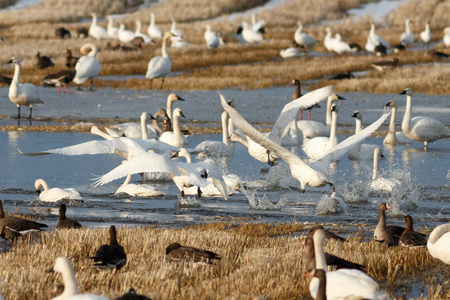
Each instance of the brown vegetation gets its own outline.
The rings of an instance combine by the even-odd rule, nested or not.
[[[118,240],[127,253],[127,264],[115,274],[111,271],[98,271],[90,268],[92,263],[89,259],[100,245],[107,241],[107,230],[93,229],[54,231],[17,241],[10,252],[3,253],[0,257],[0,284],[3,295],[6,299],[48,299],[50,290],[62,281],[61,275],[46,274],[45,270],[51,268],[56,258],[60,256],[67,256],[74,266],[80,293],[92,293],[114,298],[126,292],[131,286],[139,292],[155,299],[218,299],[230,298],[249,299],[260,296],[270,299],[288,299],[309,298],[309,281],[305,275],[306,271],[302,262],[303,251],[297,233],[310,228],[299,223],[268,224],[236,223],[225,222],[199,225],[180,229],[160,229],[152,227],[118,228]],[[407,291],[413,285],[426,287],[430,293],[429,299],[442,299],[449,296],[450,281],[445,276],[447,266],[429,255],[427,249],[389,248],[373,242],[361,241],[361,236],[350,239],[346,244],[327,240],[324,250],[367,266],[367,271],[391,297]],[[169,263],[164,259],[165,247],[174,242],[206,249],[221,254],[222,260],[214,266]],[[355,228],[370,230],[366,225],[357,224]],[[334,224],[333,228],[343,227]]]

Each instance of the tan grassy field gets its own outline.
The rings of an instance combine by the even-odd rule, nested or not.
[[[279,55],[279,51],[288,46],[293,37],[298,19],[305,23],[304,31],[314,36],[319,42],[313,51],[326,52],[322,43],[325,33],[325,25],[317,25],[320,21],[340,19],[347,9],[359,6],[368,0],[325,1],[299,0],[288,1],[273,10],[260,12],[257,17],[266,20],[266,40],[258,45],[241,45],[233,35],[242,18],[237,18],[230,21],[225,19],[228,13],[242,10],[259,5],[265,1],[260,0],[246,1],[244,6],[243,1],[167,0],[152,6],[148,9],[135,11],[124,18],[127,26],[134,29],[134,20],[142,19],[144,32],[149,21],[149,12],[154,12],[159,26],[164,30],[169,30],[171,17],[178,19],[177,27],[184,31],[185,39],[193,45],[185,49],[169,48],[172,61],[172,71],[178,73],[165,81],[164,89],[211,89],[231,87],[243,89],[253,89],[287,84],[294,77],[304,80],[319,79],[318,85],[325,85],[329,76],[346,71],[371,70],[370,63],[381,59],[370,55],[328,55],[324,57],[309,56],[284,60]],[[13,54],[22,60],[21,82],[42,83],[33,59],[36,50],[53,58],[56,67],[44,70],[44,75],[64,69],[62,53],[65,49],[71,49],[77,57],[80,47],[87,42],[93,42],[101,49],[106,41],[95,41],[91,38],[62,40],[54,36],[54,30],[61,26],[67,27],[75,36],[75,29],[89,25],[89,1],[67,1],[47,0],[33,7],[26,8],[23,12],[0,13],[0,24],[4,29],[1,36],[5,39],[0,56],[0,61],[7,61]],[[387,93],[409,84],[417,92],[436,94],[449,94],[450,87],[446,82],[450,79],[448,66],[420,66],[380,73],[372,72],[359,78],[335,83],[339,92],[359,90],[377,93]],[[406,4],[387,17],[389,28],[378,26],[377,32],[394,45],[404,30],[403,20],[408,16],[414,16],[414,32],[418,34],[423,28],[424,20],[430,19],[435,42],[440,41],[450,8],[447,1],[422,1]],[[161,53],[161,42],[157,41],[155,45],[147,45],[143,52],[127,52],[104,50],[97,55],[103,66],[100,75],[145,75],[149,59]],[[356,42],[364,46],[369,29],[370,17],[357,21],[348,16],[342,23],[331,25],[333,32],[342,34],[346,42]],[[95,11],[101,16],[135,10],[140,1],[131,1],[126,8],[122,1],[94,1]],[[207,49],[204,44],[203,35],[206,22],[201,20],[220,17],[210,22],[213,29],[222,31],[226,45],[216,50]],[[149,80],[136,78],[124,80],[96,79],[94,84],[99,87],[149,89]],[[409,51],[396,55],[402,64],[416,64],[437,62],[436,58],[427,55],[422,51]],[[13,69],[3,65],[0,74],[12,76]],[[156,79],[154,88],[160,88],[160,79]],[[99,24],[106,27],[106,22],[102,19]],[[88,21],[84,23],[77,23],[81,18]],[[60,14],[49,13],[56,9]],[[449,51],[438,45],[441,51]],[[420,80],[426,76],[427,81]],[[385,58],[390,60],[394,55]]]
[[[22,239],[14,245],[12,251],[3,253],[0,257],[0,277],[4,281],[0,284],[4,299],[48,299],[50,290],[62,281],[61,275],[48,274],[44,271],[52,267],[55,259],[60,256],[68,256],[74,267],[80,293],[94,293],[114,299],[132,287],[139,293],[150,296],[154,299],[251,299],[258,296],[267,299],[309,299],[309,280],[305,275],[306,271],[302,263],[303,249],[297,236],[302,231],[311,228],[300,223],[268,224],[253,224],[238,222],[230,222],[206,224],[178,229],[160,229],[152,227],[118,228],[118,240],[127,253],[127,264],[115,274],[111,271],[98,271],[90,268],[92,263],[89,259],[100,245],[107,242],[108,234],[105,229],[89,229],[45,232],[38,237]],[[392,298],[407,291],[411,286],[426,287],[431,295],[427,299],[443,299],[450,296],[449,289],[448,266],[430,256],[426,249],[387,248],[374,242],[364,241],[368,238],[361,236],[361,232],[373,229],[363,224],[354,224],[353,230],[360,231],[346,243],[327,241],[324,250],[367,266],[367,271]],[[222,258],[219,264],[212,266],[168,263],[164,257],[165,249],[171,242],[200,247],[218,253]],[[343,229],[339,224],[333,224],[334,228]]]

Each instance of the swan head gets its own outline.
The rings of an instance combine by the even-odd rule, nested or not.
[[[177,37],[177,35],[171,32],[166,32],[163,37],[163,41],[165,38],[166,40],[172,37]]]
[[[317,247],[323,249],[323,247],[325,240],[325,233],[324,229],[320,228],[316,229],[313,235],[314,246],[315,248]]]
[[[338,112],[338,108],[336,104],[332,104],[331,109],[332,112]]]
[[[408,19],[405,20],[405,25],[408,26],[411,24],[415,24],[414,23],[412,20]]]
[[[406,95],[411,96],[413,95],[413,93],[412,89],[408,88],[407,88],[398,94],[402,95]]]
[[[234,104],[233,100],[228,100],[227,103],[230,107],[234,108],[235,107]]]
[[[49,272],[57,272],[62,273],[68,270],[71,270],[72,273],[74,273],[73,268],[69,260],[65,257],[58,257],[55,261],[54,267],[46,271]]]
[[[303,25],[301,21],[297,21],[297,26],[298,24],[299,28],[302,28]]]
[[[167,100],[172,102],[179,101],[184,101],[186,100],[177,95],[173,93],[169,95]]]
[[[20,61],[19,58],[15,57],[13,57],[6,63],[8,64],[12,64],[10,63],[20,65]]]
[[[382,150],[382,148],[380,147],[376,147],[374,150],[374,157],[380,156],[378,157],[384,157]]]
[[[190,157],[190,152],[185,148],[180,148],[171,158],[181,157],[185,157],[186,158]]]
[[[446,27],[444,30],[444,32],[445,34],[450,33],[450,27]]]
[[[397,104],[396,101],[392,100],[390,101],[384,106],[388,107],[397,108]]]
[[[97,17],[96,13],[92,12],[94,13],[90,13],[90,16],[93,18],[97,18]]]
[[[80,53],[84,55],[85,55],[93,51],[97,52],[98,51],[97,47],[93,44],[92,43],[88,43],[84,45],[80,48]],[[89,52],[88,50],[89,48]]]
[[[43,186],[43,182],[46,182],[42,179],[37,179],[35,182],[35,188],[37,193],[41,193],[41,189]]]
[[[112,16],[108,15],[107,18],[108,21],[112,21],[113,20]]]
[[[334,93],[333,93],[329,95],[328,98],[329,101],[346,100],[343,96],[342,98],[341,96]]]
[[[176,108],[173,113],[173,116],[181,117],[186,118],[185,116],[180,108]]]
[[[354,111],[354,112],[351,117],[356,118],[354,119],[359,119],[360,118],[360,114],[359,111]]]

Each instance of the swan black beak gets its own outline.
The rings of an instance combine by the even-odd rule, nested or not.
[[[186,118],[184,114],[181,112],[180,111],[180,116],[184,118]]]
[[[391,106],[392,102],[393,101],[389,101],[386,105],[385,103],[385,107],[387,107]]]
[[[301,193],[305,193],[305,190],[303,189],[291,186],[288,186],[293,190]]]
[[[329,183],[330,186],[333,192],[336,192],[335,188],[333,183]]]
[[[40,188],[39,190],[36,190],[37,195],[38,194],[42,193],[41,192]]]
[[[405,90],[401,92],[400,91],[399,95],[403,95],[406,94],[406,90]]]
[[[7,62],[6,63],[6,64],[10,64],[14,62],[13,61],[12,59]]]
[[[180,101],[184,101],[186,100],[182,98],[177,95],[177,100]]]
[[[344,97],[337,95],[338,99],[341,100],[346,100]]]
[[[153,115],[149,113],[150,119],[152,120],[156,120],[156,119]]]
[[[351,117],[356,118],[358,116],[359,112],[354,112]]]
[[[179,152],[176,152],[175,154],[170,157],[172,158],[178,157]]]

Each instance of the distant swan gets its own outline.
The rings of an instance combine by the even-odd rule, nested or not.
[[[150,44],[154,43],[153,39],[149,36],[141,32],[142,24],[140,20],[136,20],[136,28],[134,33],[135,35],[135,37],[141,37],[144,41],[145,44]]]
[[[210,24],[206,25],[206,30],[204,34],[204,39],[206,43],[207,47],[212,48],[218,48],[220,44],[220,40],[216,33],[211,30],[211,26],[209,25]]]
[[[222,130],[222,142],[218,141],[211,141],[209,140],[201,142],[200,144],[196,146],[195,150],[198,151],[204,155],[209,156],[229,156],[232,154],[232,150],[230,147],[228,139],[229,138],[228,129],[228,121],[229,117],[227,112],[225,111],[221,114]]]
[[[433,142],[437,140],[446,138],[450,138],[450,129],[438,120],[429,117],[423,116],[417,116],[411,119],[412,103],[412,98],[413,92],[409,87],[399,94],[406,95],[406,107],[405,112],[402,123],[402,130],[407,137],[416,141],[424,143],[425,148],[428,147],[428,142]]]
[[[137,184],[130,183],[132,175],[133,174],[128,174],[124,183],[116,190],[115,195],[123,193],[127,194],[131,196],[147,197],[160,196],[165,194],[154,187],[150,185],[144,184],[139,185]]]
[[[314,38],[307,34],[303,32],[302,33],[303,25],[301,21],[297,22],[297,23],[299,27],[298,28],[295,32],[294,37],[295,42],[300,45],[306,46],[307,48],[312,46],[318,42],[314,39]]]
[[[392,108],[392,112],[389,126],[387,135],[383,141],[383,144],[388,145],[407,144],[411,144],[412,140],[407,137],[406,136],[402,131],[396,132],[395,127],[395,121],[397,109],[397,104],[393,99],[386,104],[386,106],[390,106]]]
[[[408,18],[405,22],[405,32],[402,33],[400,37],[400,41],[403,45],[404,44],[410,45],[414,43],[414,35],[409,24],[413,22],[409,19]]]
[[[446,223],[448,224],[443,224],[436,227],[431,233],[428,239],[427,246],[429,252],[433,257],[438,259],[442,261],[448,265],[450,265],[450,223]]]
[[[422,43],[427,45],[428,48],[429,46],[429,45],[432,40],[433,35],[432,34],[429,23],[429,21],[427,20],[425,28],[426,29],[419,34],[420,40]]]
[[[126,43],[130,43],[136,37],[135,33],[131,31],[126,29],[125,26],[124,21],[122,21],[121,20],[120,25],[118,32],[118,38],[121,42]]]
[[[162,78],[161,89],[162,89],[164,82],[165,77],[171,72],[171,60],[169,54],[167,50],[167,40],[175,35],[167,31],[163,37],[162,48],[162,56],[156,56],[151,59],[148,65],[147,71],[145,77],[150,79],[150,89],[152,89],[152,82],[154,78]]]
[[[76,72],[73,81],[77,84],[81,84],[90,79],[91,81],[90,85],[90,89],[92,92],[93,83],[93,79],[100,73],[101,69],[101,65],[100,61],[96,57],[98,51],[97,47],[93,43],[88,43],[81,47],[80,52],[85,54],[86,49],[90,48],[90,52],[88,54],[81,57],[76,64],[75,67]]]
[[[42,179],[37,179],[35,182],[35,187],[37,192],[40,193],[39,198],[40,201],[49,202],[55,202],[61,200],[83,200],[79,192],[73,188],[67,188],[63,189],[59,188],[49,188],[48,184]],[[41,192],[41,188],[44,190]]]
[[[108,34],[107,30],[97,24],[97,17],[96,13],[91,13],[92,21],[91,25],[89,29],[89,35],[98,40],[102,39],[106,39],[110,38],[109,34]]]
[[[376,147],[374,151],[373,158],[373,170],[372,179],[369,184],[371,190],[377,192],[391,192],[398,188],[402,187],[403,183],[399,180],[395,178],[386,178],[378,176],[378,163],[379,157],[384,157],[382,151],[381,147]]]
[[[119,28],[114,26],[114,22],[112,16],[109,16],[107,17],[108,21],[107,32],[110,38],[118,40],[118,32]]]
[[[369,159],[373,159],[374,151],[377,146],[378,148],[378,145],[372,144],[365,144],[357,143],[350,151],[348,157],[350,160]],[[356,111],[355,111],[352,117],[355,118],[356,127],[355,130],[355,134],[359,133],[362,129],[362,116],[360,112]]]
[[[154,13],[152,13],[150,14],[151,18],[151,21],[147,29],[148,33],[151,38],[162,38],[163,36],[162,30],[155,24],[155,17]]]
[[[385,40],[380,36],[376,34],[375,29],[375,24],[373,23],[372,22],[371,27],[365,48],[368,52],[374,52],[376,46],[381,44],[382,45],[387,49],[391,49],[391,45]]]
[[[34,104],[43,104],[43,102],[38,96],[36,87],[32,84],[28,83],[20,84],[20,80],[21,68],[20,61],[17,57],[13,57],[7,62],[8,64],[13,63],[15,66],[14,76],[11,82],[8,95],[10,100],[17,105],[18,111],[17,119],[21,117],[20,112],[20,106],[28,106],[30,109],[30,113],[29,118],[31,121],[32,115],[32,108]]]
[[[248,43],[256,43],[260,42],[264,39],[261,33],[257,31],[254,31],[251,26],[247,22],[243,21],[242,24],[242,31],[241,33],[244,40]]]

